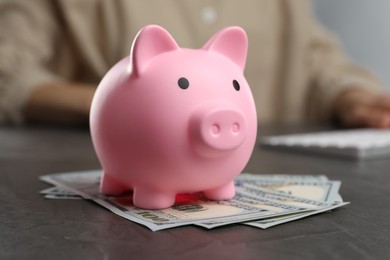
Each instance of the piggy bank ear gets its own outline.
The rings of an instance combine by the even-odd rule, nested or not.
[[[180,49],[176,42],[168,32],[163,28],[159,26],[155,25],[149,25],[142,28],[138,33],[133,42],[130,53],[131,69],[132,75],[139,76],[148,64],[154,57],[158,55],[166,52]]]
[[[210,51],[217,52],[225,56],[239,66],[243,71],[245,67],[247,52],[248,44],[247,37],[245,32],[242,28],[238,27],[228,27],[223,29],[218,32],[204,45],[203,49]]]

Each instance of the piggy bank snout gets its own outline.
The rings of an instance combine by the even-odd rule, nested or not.
[[[195,138],[194,144],[200,154],[212,156],[238,148],[244,141],[246,134],[246,122],[245,117],[241,111],[233,108],[219,108],[209,109],[206,108],[196,111],[193,117],[191,128]]]

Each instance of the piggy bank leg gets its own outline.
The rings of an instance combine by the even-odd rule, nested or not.
[[[133,199],[133,204],[137,207],[145,209],[162,209],[167,208],[171,206],[175,203],[176,194],[166,193],[167,192],[156,191],[156,190],[151,188],[151,189],[143,187],[136,187],[134,188]]]
[[[115,179],[105,172],[104,172],[102,176],[101,182],[100,185],[100,192],[106,195],[113,195],[113,196],[122,194],[123,193],[130,190],[130,187],[124,185]]]
[[[216,188],[204,191],[204,195],[209,199],[212,200],[227,200],[232,199],[235,195],[235,188],[234,181],[232,181],[227,184]]]

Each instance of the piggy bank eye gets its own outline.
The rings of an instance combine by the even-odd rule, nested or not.
[[[237,80],[233,80],[233,86],[236,91],[239,91],[240,89],[240,85]]]
[[[184,77],[180,77],[182,78],[179,78],[178,82],[178,86],[182,89],[187,89],[189,86],[189,81]]]

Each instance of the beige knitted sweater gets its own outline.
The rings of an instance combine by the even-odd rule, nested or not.
[[[21,111],[30,92],[40,84],[51,81],[63,81],[93,83],[97,85],[102,77],[112,65],[128,54],[134,37],[140,28],[147,24],[158,24],[167,29],[182,47],[199,48],[219,29],[226,26],[237,25],[245,28],[249,39],[249,51],[245,73],[254,95],[260,122],[284,123],[325,122],[331,117],[330,105],[336,94],[348,87],[362,87],[375,90],[379,85],[369,73],[348,61],[333,38],[312,18],[310,2],[305,0],[204,0],[200,1],[186,0],[28,0],[0,0],[0,120],[23,121]]]

